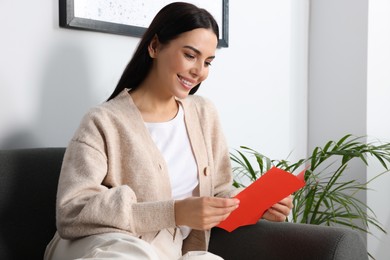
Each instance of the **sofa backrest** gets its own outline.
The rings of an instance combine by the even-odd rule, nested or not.
[[[0,151],[0,259],[42,259],[46,246],[54,234],[56,229],[55,224],[55,206],[57,185],[65,148],[36,148],[32,149],[6,150]]]

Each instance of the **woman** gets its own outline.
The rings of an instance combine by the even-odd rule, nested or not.
[[[115,90],[107,102],[89,111],[69,144],[65,154],[59,182],[57,200],[57,233],[46,249],[45,259],[177,259],[186,257],[198,259],[222,259],[210,253],[196,253],[188,251],[207,251],[210,229],[226,218],[239,206],[239,200],[232,198],[238,191],[233,188],[228,148],[223,137],[215,108],[210,102],[198,96],[192,96],[207,77],[211,63],[215,56],[219,33],[217,23],[207,11],[187,3],[174,3],[166,6],[158,13],[144,35],[132,59],[126,68]],[[288,197],[266,212],[264,218],[276,221],[284,221],[292,206],[292,199]]]

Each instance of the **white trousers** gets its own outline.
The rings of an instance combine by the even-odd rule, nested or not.
[[[169,237],[172,239],[172,235],[166,230],[162,230],[154,240],[150,243],[136,237],[121,233],[109,233],[94,235],[75,240],[67,240],[63,239],[56,233],[46,250],[44,260],[79,260],[90,259],[101,260],[105,259],[138,260],[223,260],[221,257],[205,251],[192,251],[181,257],[181,249],[182,241],[181,237],[175,238],[172,245],[166,245],[166,238]]]

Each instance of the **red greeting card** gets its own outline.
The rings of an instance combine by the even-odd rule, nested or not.
[[[218,226],[230,232],[239,227],[242,226],[254,224],[262,217],[266,210],[284,198],[303,187],[305,186],[304,177],[304,170],[296,176],[290,173],[275,167],[273,167],[236,196],[234,196],[240,200],[240,206],[230,214],[228,218],[221,222]]]

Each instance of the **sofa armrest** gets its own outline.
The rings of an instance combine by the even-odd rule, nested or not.
[[[55,209],[57,185],[61,166],[65,148],[36,148],[34,149],[6,150],[0,150],[0,259],[42,259],[46,246],[53,236],[56,230],[55,221]]]
[[[221,256],[226,260],[235,259],[245,260],[260,259],[281,259],[298,260],[307,259],[340,260],[367,260],[368,257],[365,243],[359,233],[350,229],[303,224],[289,223],[285,222],[279,223],[262,220],[256,224],[249,226],[241,227],[230,233],[220,228],[212,228],[211,237],[209,247],[209,251]]]

